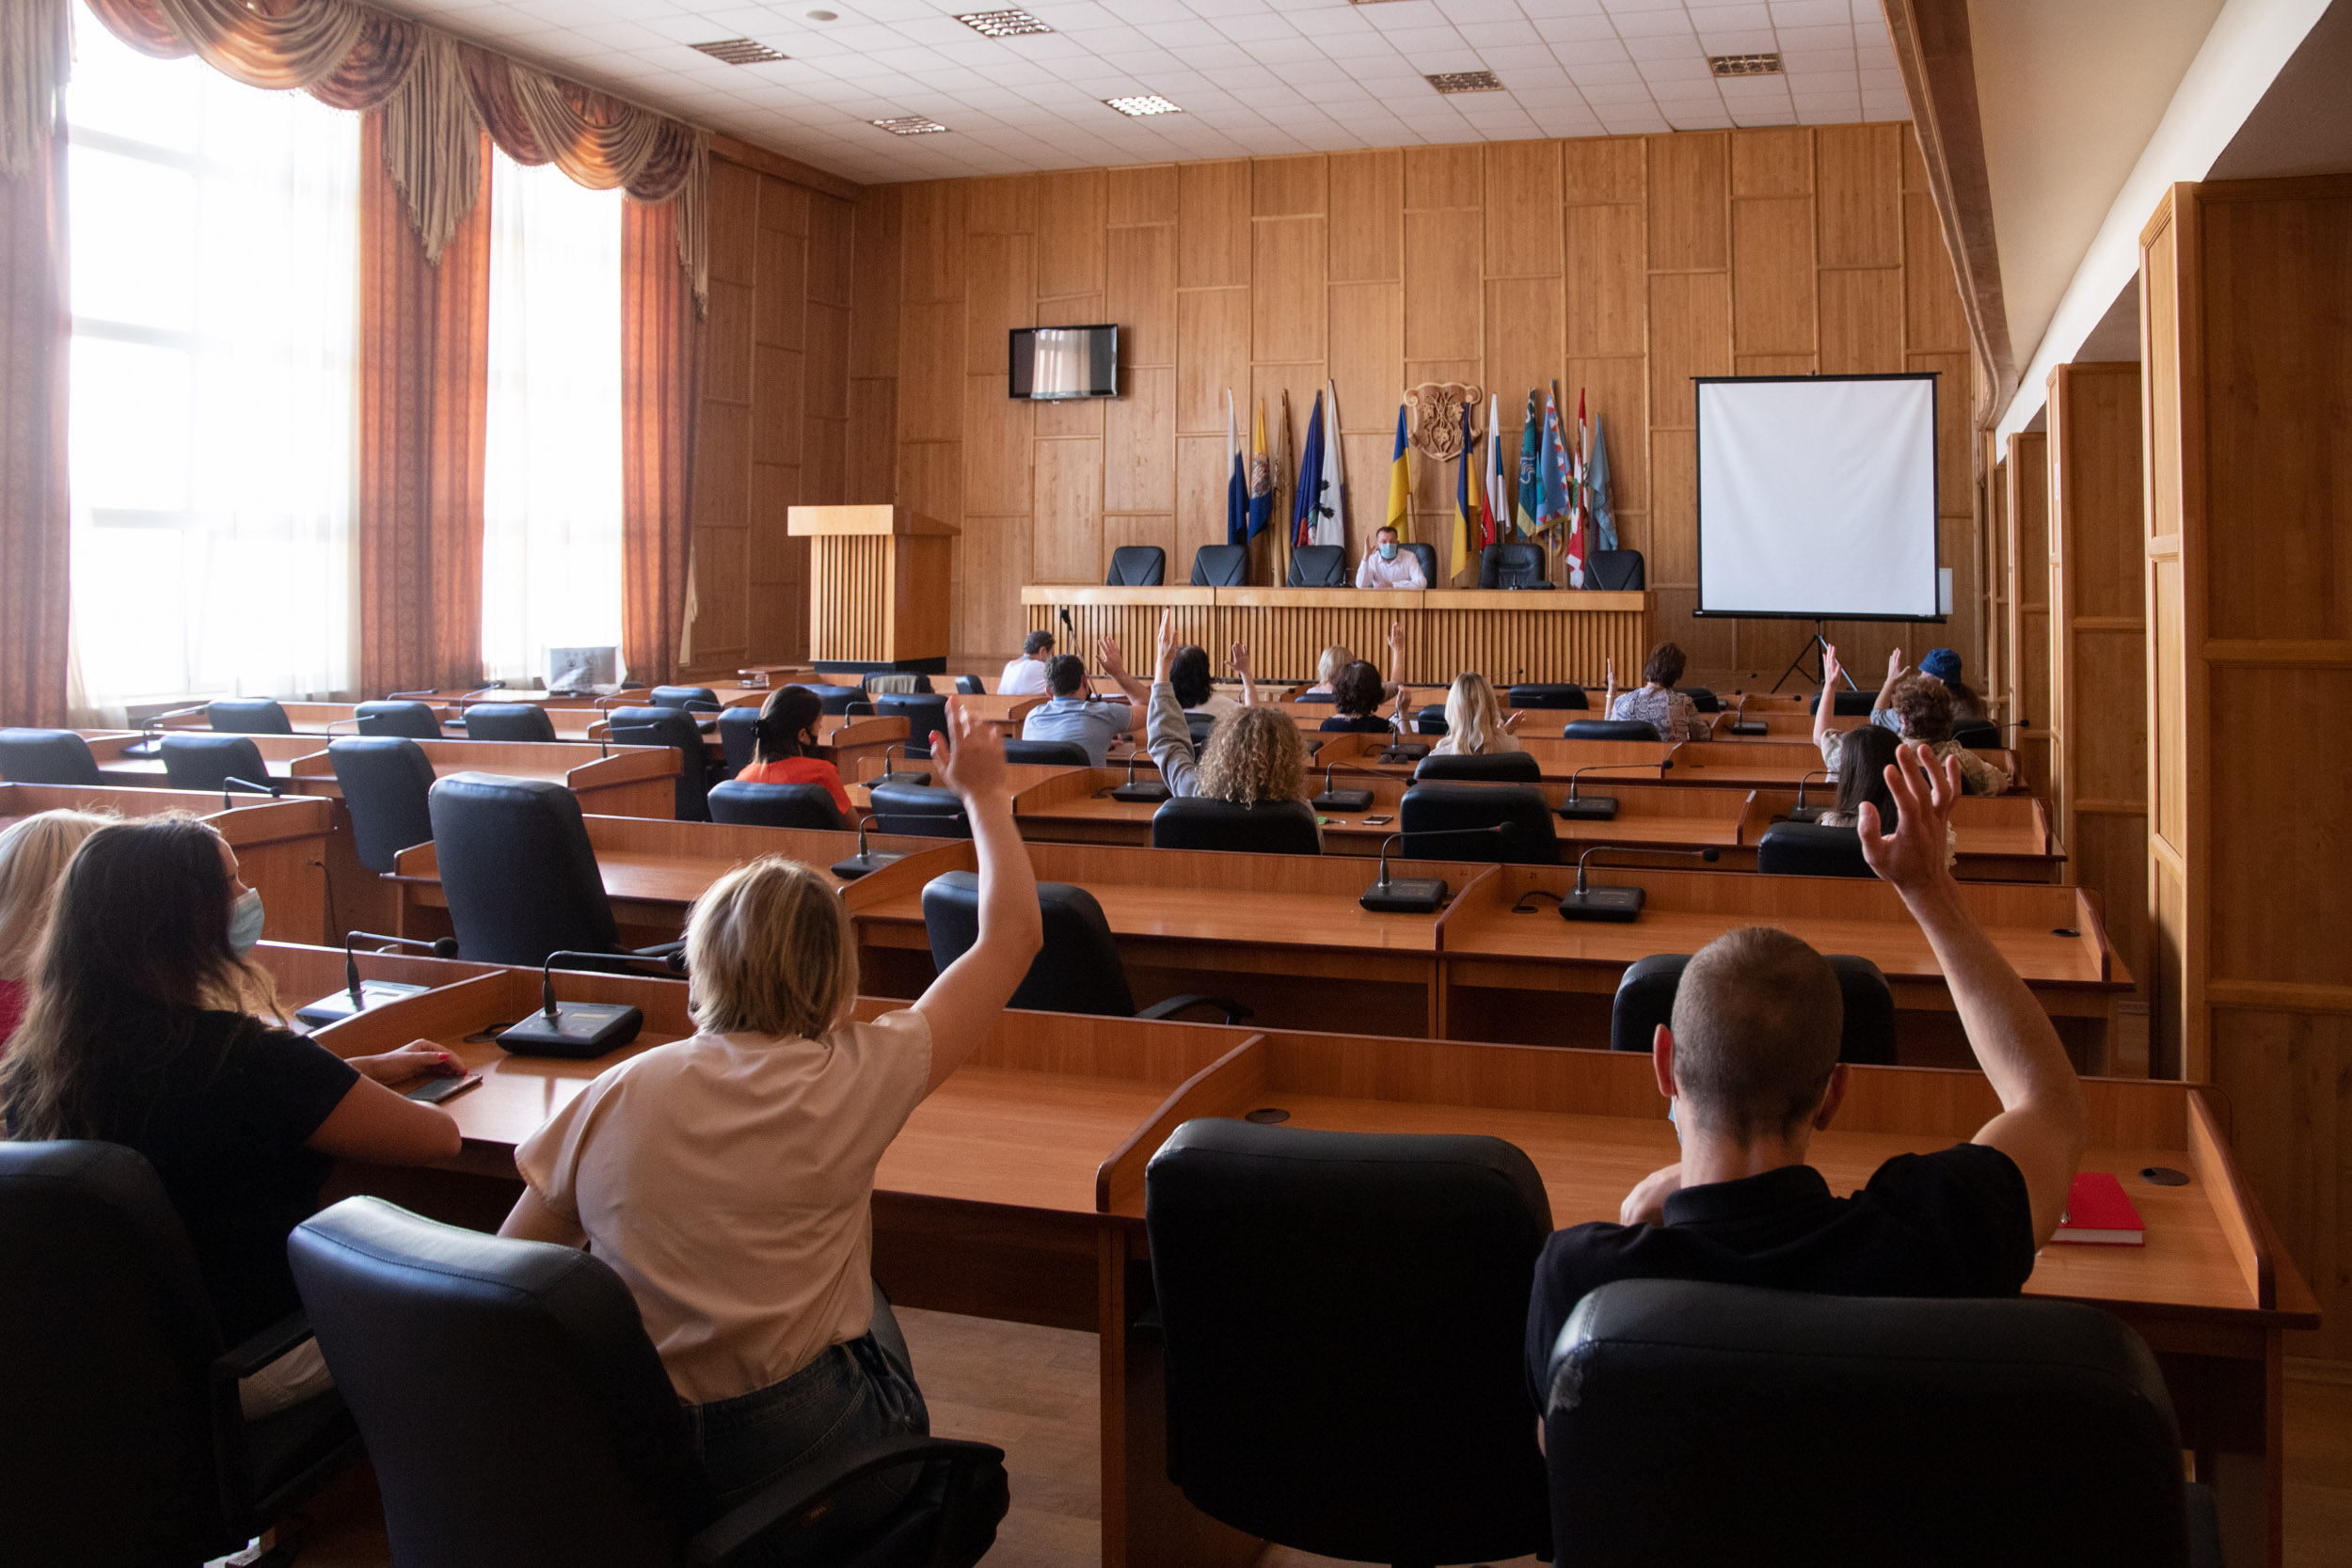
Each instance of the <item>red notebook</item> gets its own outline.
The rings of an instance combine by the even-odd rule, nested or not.
[[[2106,1245],[2144,1245],[2145,1230],[2141,1216],[2113,1174],[2082,1171],[2074,1178],[2066,1209],[2053,1238],[2054,1242]]]

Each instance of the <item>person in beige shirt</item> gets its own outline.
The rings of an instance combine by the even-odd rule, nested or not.
[[[967,805],[978,859],[979,939],[911,1006],[865,1023],[851,1022],[859,980],[854,932],[838,896],[821,872],[773,855],[726,873],[696,900],[686,927],[691,1011],[698,1032],[610,1068],[516,1149],[526,1188],[501,1234],[588,1248],[626,1282],[687,1413],[710,1493],[721,1507],[734,1506],[774,1481],[887,1436],[928,1432],[928,1414],[896,1321],[871,1276],[870,1203],[878,1163],[911,1114],[989,1036],[1041,943],[1041,917],[1028,860],[1013,824],[1000,738],[951,699],[946,736],[932,735],[934,768]],[[888,1472],[840,1493],[829,1537],[845,1539],[894,1513],[919,1472]]]

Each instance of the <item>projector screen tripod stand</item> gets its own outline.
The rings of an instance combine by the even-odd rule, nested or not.
[[[1814,667],[1809,677],[1817,687],[1821,686],[1826,673],[1826,657],[1830,648],[1823,632],[1823,622],[1816,619],[1812,635],[1800,648],[1788,667],[1775,682],[1772,689],[1775,694],[1791,675],[1804,675],[1806,659],[1813,659]],[[1841,669],[1840,676],[1848,689],[1859,689],[1850,673]]]

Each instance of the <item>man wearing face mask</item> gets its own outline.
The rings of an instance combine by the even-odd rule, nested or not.
[[[450,1113],[407,1100],[388,1085],[464,1071],[456,1055],[428,1041],[347,1061],[285,1025],[268,974],[249,958],[266,917],[260,893],[244,884],[235,853],[211,828],[190,818],[158,817],[105,825],[82,842],[58,884],[25,1018],[0,1069],[0,1102],[12,1139],[91,1139],[126,1145],[148,1160],[183,1224],[224,1343],[237,1344],[300,1309],[286,1254],[287,1234],[316,1209],[320,1188],[337,1159],[408,1165],[451,1158],[462,1143]],[[323,1392],[332,1382],[313,1342],[306,1341],[240,1384],[241,1405],[250,1419]]]
[[[1805,1158],[1814,1133],[1830,1126],[1847,1088],[1848,1069],[1837,1061],[1843,1007],[1836,973],[1808,944],[1783,930],[1750,927],[1717,939],[1690,961],[1654,1045],[1656,1074],[1680,1145],[1681,1160],[1648,1176],[1624,1199],[1619,1224],[1587,1223],[1553,1234],[1537,1263],[1524,1351],[1529,1386],[1542,1408],[1544,1370],[1572,1309],[1588,1291],[1619,1278],[1675,1278],[1849,1295],[1951,1297],[2016,1296],[2060,1220],[2086,1138],[2083,1091],[2048,1017],[1963,903],[1944,849],[1952,802],[1962,794],[1959,764],[1906,745],[1884,771],[1899,821],[1883,836],[1875,804],[1860,805],[1858,832],[1871,870],[1895,887],[1933,950],[1971,1046],[2003,1108],[1965,1144],[1886,1160],[1857,1193],[1839,1197]]]
[[[1383,525],[1375,533],[1374,548],[1364,557],[1356,576],[1355,586],[1359,589],[1399,589],[1422,590],[1428,586],[1416,556],[1401,548],[1396,529]]]

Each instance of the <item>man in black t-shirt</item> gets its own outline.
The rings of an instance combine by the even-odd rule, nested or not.
[[[1814,949],[1787,932],[1760,927],[1727,933],[1692,959],[1653,1045],[1657,1076],[1682,1145],[1682,1160],[1645,1178],[1623,1202],[1619,1224],[1590,1223],[1554,1233],[1537,1263],[1525,1349],[1530,1386],[1542,1405],[1544,1371],[1567,1316],[1586,1292],[1618,1278],[1668,1277],[1852,1295],[2005,1296],[2017,1294],[2060,1217],[2085,1142],[2082,1087],[2047,1017],[1965,908],[1946,863],[1947,822],[1962,789],[1958,761],[1932,762],[1925,747],[1904,746],[1886,773],[1899,817],[1895,832],[1882,836],[1876,807],[1864,803],[1858,831],[1871,869],[1896,888],[1934,950],[1973,1051],[2004,1108],[1965,1145],[1887,1160],[1859,1193],[1840,1198],[1804,1160],[1812,1132],[1829,1127],[1847,1087],[1848,1069],[1836,1060],[1843,1007],[1836,975]]]

